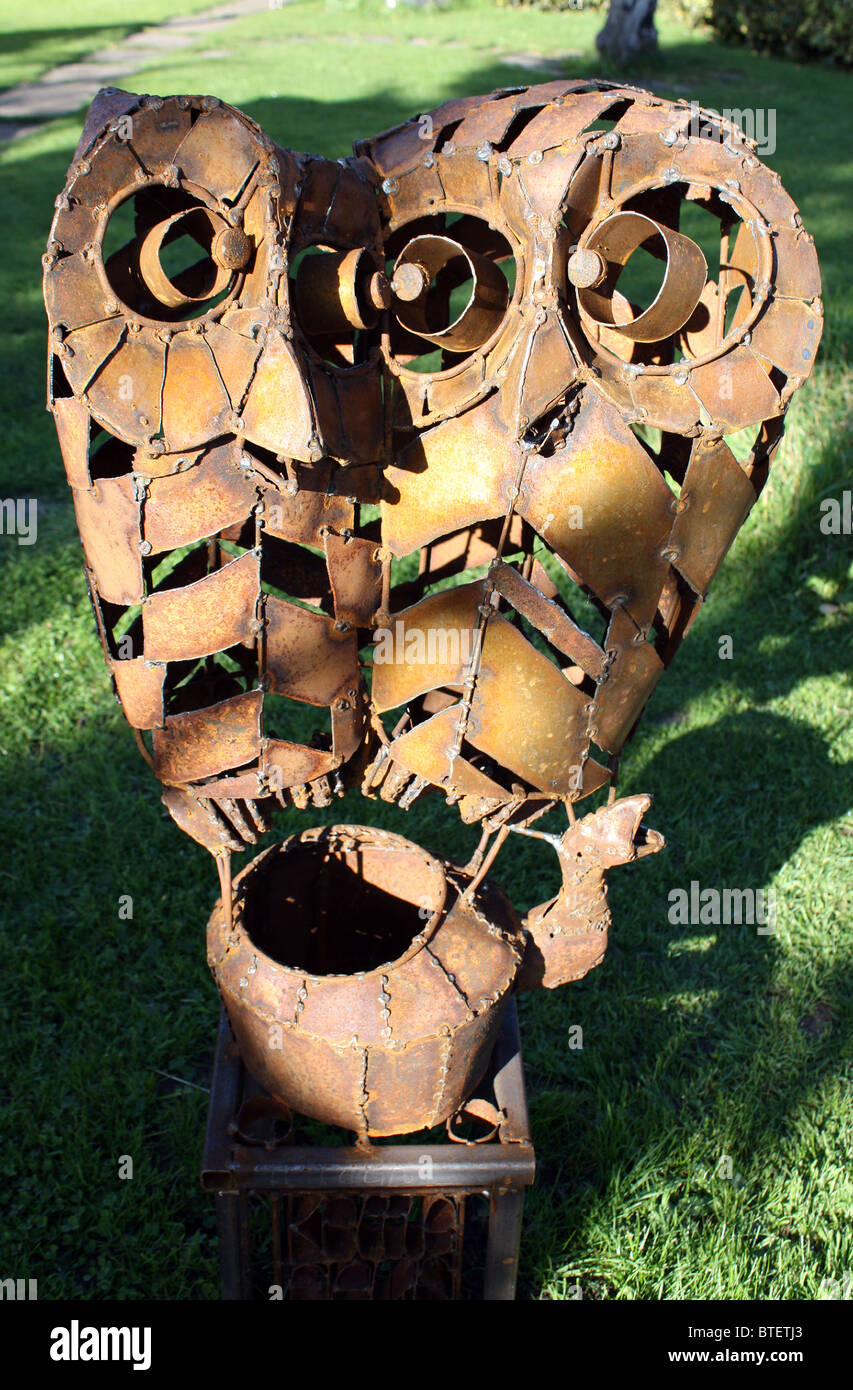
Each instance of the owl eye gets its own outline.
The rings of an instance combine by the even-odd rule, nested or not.
[[[629,211],[614,214],[603,221],[568,261],[568,277],[577,289],[579,306],[594,324],[614,329],[623,336],[636,342],[657,342],[674,334],[688,322],[700,300],[707,276],[707,262],[699,246],[690,238],[639,212]],[[637,311],[625,296],[616,294],[616,287],[628,262],[642,246],[662,264],[658,286],[647,308]]]
[[[154,226],[139,246],[139,268],[141,277],[160,302],[171,308],[187,309],[204,305],[218,296],[229,284],[235,271],[246,266],[252,251],[252,241],[240,228],[232,227],[208,209],[201,207],[178,213]],[[182,269],[179,262],[171,274],[163,264],[163,254],[168,245],[185,252],[193,241],[203,251],[202,258]]]
[[[482,346],[494,333],[504,317],[509,297],[508,283],[500,269],[491,261],[449,236],[426,235],[414,237],[404,248],[395,264],[391,285],[397,322],[406,330],[452,352],[470,352]]]
[[[396,230],[388,240],[388,272],[391,294],[391,352],[399,364],[419,373],[437,373],[457,368],[468,355],[483,348],[495,337],[504,322],[515,281],[516,261],[510,243],[484,220],[471,214],[446,213],[421,218]]]
[[[166,322],[196,317],[214,307],[231,286],[235,274],[247,267],[253,252],[252,239],[240,228],[229,225],[223,217],[182,191],[159,187],[131,196],[116,208],[107,225],[104,240],[105,274],[113,290],[130,309],[149,318]]]
[[[806,337],[816,321],[806,305],[795,308],[786,303],[796,281],[774,268],[774,244],[763,216],[747,195],[764,193],[759,172],[748,189],[745,169],[742,187],[723,180],[717,148],[700,139],[683,154],[697,166],[691,180],[672,179],[668,170],[643,176],[643,186],[614,209],[603,203],[600,215],[585,210],[586,224],[580,228],[580,210],[568,230],[578,239],[566,258],[567,281],[574,294],[580,325],[593,349],[593,358],[604,393],[638,422],[658,429],[680,432],[713,425],[726,437],[748,427],[757,433],[761,420],[779,413],[791,361],[777,324],[795,323]],[[806,259],[796,263],[805,299],[810,291],[810,271]],[[772,293],[775,273],[786,288],[779,300]],[[631,145],[625,136],[626,159]]]

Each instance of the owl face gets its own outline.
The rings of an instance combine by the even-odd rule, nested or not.
[[[102,95],[93,106],[55,216],[45,262],[45,295],[51,327],[51,400],[75,505],[104,652],[128,721],[151,734],[151,755],[174,817],[208,847],[241,847],[263,829],[266,803],[323,804],[349,784],[405,807],[438,788],[467,821],[521,824],[556,802],[574,802],[612,781],[620,752],[764,482],[790,396],[810,371],[823,325],[816,255],[794,205],[738,132],[689,106],[603,83],[558,82],[450,103],[364,143],[339,163],[278,149],[247,117],[213,99]]]

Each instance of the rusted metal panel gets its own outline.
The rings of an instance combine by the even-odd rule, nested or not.
[[[116,312],[107,308],[108,296],[103,287],[92,275],[88,260],[78,253],[56,260],[47,271],[45,279],[45,299],[55,334],[57,325],[68,334],[112,317],[124,327]],[[72,358],[68,368],[78,377],[81,370]],[[68,346],[75,346],[73,355],[77,355],[77,342]]]
[[[546,597],[511,566],[502,563],[494,573],[494,583],[498,592],[532,623],[559,650],[574,661],[591,677],[598,680],[604,663],[604,653],[558,604]]]
[[[163,724],[164,714],[163,689],[166,667],[164,663],[141,657],[112,661],[111,670],[126,718],[130,724],[138,729],[152,729]]]
[[[340,764],[340,758],[335,754],[276,738],[270,738],[265,741],[263,752],[263,768],[266,777],[271,784],[283,787],[301,786],[336,770]]]
[[[469,665],[476,654],[478,609],[485,597],[484,585],[478,582],[457,587],[428,598],[392,616],[385,640],[377,649],[374,661],[371,695],[374,707],[379,713],[395,708],[436,687],[461,686]]]
[[[372,242],[381,235],[379,212],[373,189],[357,170],[339,164],[333,195],[324,213],[323,232],[331,243],[359,247]]]
[[[142,113],[137,112],[130,125],[130,142],[133,152],[142,165],[150,172],[173,163],[176,151],[189,131],[192,123],[192,113],[188,103],[181,103],[180,99],[174,97],[153,103]]]
[[[576,781],[577,771],[587,747],[585,700],[551,661],[535,649],[512,625],[497,615],[490,619],[485,634],[478,680],[474,694],[467,737],[472,744],[543,792],[558,797],[570,794]],[[519,730],[524,730],[524,739],[519,739]]]
[[[224,432],[232,407],[214,358],[204,335],[178,335],[169,342],[162,391],[162,430],[171,451],[188,448],[203,442],[209,437]],[[191,393],[185,388],[190,381],[193,387]]]
[[[390,749],[390,757],[410,771],[435,785],[448,790],[452,787],[464,796],[476,797],[501,803],[510,797],[504,788],[478,769],[468,760],[460,755],[451,757],[462,706],[454,704],[394,740]]]
[[[70,332],[67,341],[67,350],[61,358],[65,373],[74,390],[82,397],[93,378],[123,340],[127,329],[121,319],[116,316],[80,327]],[[100,419],[110,419],[99,398],[94,404],[93,413]]]
[[[427,397],[430,413],[441,415],[455,411],[462,404],[472,403],[482,394],[485,371],[485,361],[478,353],[470,363],[464,364],[447,378],[434,378],[429,384]]]
[[[323,441],[325,454],[346,463],[373,461],[380,453],[383,421],[383,409],[379,376],[375,371],[354,368],[350,371],[337,371],[315,360],[311,365],[312,395],[323,423]]]
[[[312,456],[309,446],[313,433],[313,421],[307,386],[299,367],[291,345],[284,337],[277,334],[267,340],[245,402],[241,410],[242,430],[248,440],[272,451],[307,460]]]
[[[262,154],[259,140],[250,129],[244,118],[238,119],[236,113],[214,99],[205,99],[213,104],[200,114],[176,150],[174,160],[185,179],[208,190],[221,202],[235,202]]]
[[[84,405],[74,396],[55,398],[52,408],[64,464],[69,484],[74,488],[88,491],[92,486],[88,463],[90,436],[90,416]]]
[[[583,157],[583,148],[552,151],[548,159],[536,164],[527,163],[517,166],[516,172],[523,198],[537,216],[549,217],[564,204],[569,183]]]
[[[72,166],[77,166],[79,162],[108,126],[123,115],[139,108],[141,100],[139,95],[114,88],[104,88],[97,93],[87,113],[81,134],[73,157]]]
[[[674,500],[669,488],[643,448],[614,411],[593,397],[582,404],[565,447],[548,457],[532,456],[526,467],[517,509],[530,521],[552,549],[582,575],[608,607],[623,602],[640,626],[648,626],[654,614],[668,564],[662,553],[672,526]]]
[[[822,315],[812,304],[778,298],[772,308],[758,319],[751,333],[751,347],[754,354],[769,368],[778,368],[790,378],[802,377],[810,371],[823,326]]]
[[[491,172],[489,164],[478,158],[474,148],[457,148],[450,140],[436,157],[440,177],[446,200],[450,203],[478,206],[491,201],[497,185],[497,179]]]
[[[165,784],[186,783],[244,766],[258,757],[260,740],[261,691],[245,693],[206,708],[168,716],[163,729],[155,729],[153,735],[155,772]]]
[[[348,629],[340,631],[334,618],[267,595],[265,600],[266,670],[272,691],[316,705],[329,705],[343,693],[358,688],[356,635]]]
[[[230,823],[214,801],[200,794],[181,788],[167,785],[161,799],[176,824],[193,839],[214,854],[238,849],[242,843],[234,834]]]
[[[261,350],[260,343],[244,336],[219,322],[211,322],[206,327],[204,336],[230,400],[233,411],[238,412],[255,369]]]
[[[255,639],[254,624],[260,589],[259,560],[252,554],[247,554],[188,586],[155,592],[144,602],[142,610],[145,651],[150,660],[169,662],[201,657],[240,644],[253,645]]]
[[[334,600],[336,622],[347,622],[351,628],[363,628],[372,626],[381,601],[382,569],[380,552],[375,543],[365,538],[340,536],[328,530],[324,538],[325,554]]]
[[[403,556],[452,530],[506,512],[509,503],[508,490],[521,453],[498,421],[496,400],[491,398],[464,415],[442,423],[420,435],[401,451],[399,465],[390,464],[385,473],[387,499],[382,503],[383,540],[396,556]],[[459,489],[458,460],[465,459],[465,489]]]
[[[469,109],[469,114],[465,115],[455,131],[453,137],[454,143],[460,147],[480,145],[484,141],[500,145],[517,112],[517,94],[513,93],[506,96],[495,97]]]
[[[332,744],[335,757],[341,763],[351,758],[357,751],[364,741],[366,729],[366,705],[361,688],[351,686],[345,693],[337,697],[331,707],[330,714],[332,730]]]
[[[697,439],[694,445],[679,502],[679,509],[670,540],[673,556],[672,562],[700,595],[705,594],[716,571],[755,501],[755,489],[723,440],[710,443]]]
[[[596,743],[610,753],[618,753],[651,694],[664,669],[663,662],[624,610],[619,610],[613,614],[606,641],[607,668],[596,690],[593,723],[589,733]]]
[[[318,234],[323,228],[340,176],[340,168],[325,160],[312,156],[304,158],[301,169],[301,189],[295,227],[298,235],[304,236],[306,242],[316,242]]]
[[[577,373],[577,363],[571,350],[559,316],[555,314],[548,315],[542,309],[543,322],[532,329],[529,344],[525,344],[522,352],[517,353],[513,366],[518,374],[513,394],[517,400],[517,408],[524,421],[534,421],[552,404],[563,397]]]
[[[152,479],[147,483],[144,510],[144,536],[154,554],[169,551],[219,533],[247,519],[257,502],[256,480],[243,465],[241,451],[232,443],[214,447],[201,456],[195,464],[178,473]]]
[[[100,479],[92,489],[73,489],[75,512],[87,562],[95,577],[99,594],[106,601],[121,605],[130,605],[142,601],[143,593],[140,517],[140,510],[130,478]]]
[[[108,358],[89,384],[88,393],[94,409],[106,422],[113,433],[136,444],[141,444],[160,434],[162,423],[162,401],[167,345],[150,330],[141,327],[137,333],[131,333],[121,345],[121,350]],[[197,441],[187,440],[188,445]]]
[[[264,498],[264,531],[271,536],[303,545],[322,546],[325,531],[339,535],[352,528],[354,519],[353,503],[347,497],[326,492],[328,472],[315,479],[306,475],[304,469],[300,475],[300,483],[293,486],[293,491],[266,490]]]
[[[397,182],[398,186],[394,194],[388,197],[394,221],[404,223],[419,216],[423,208],[428,205],[430,199],[437,200],[443,198],[444,192],[434,158],[428,166],[424,161],[428,156],[431,140],[425,144],[421,163],[410,167]]]
[[[779,395],[767,372],[747,345],[732,351],[723,364],[709,363],[692,368],[689,378],[690,388],[707,413],[707,418],[719,432],[733,432],[777,413],[781,406]]]

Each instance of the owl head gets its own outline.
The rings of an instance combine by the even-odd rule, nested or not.
[[[405,808],[437,789],[468,822],[522,827],[557,803],[573,804],[614,781],[620,753],[765,481],[791,396],[811,370],[823,323],[816,252],[792,201],[737,127],[690,105],[597,81],[556,82],[452,102],[355,146],[353,157],[335,162],[278,148],[248,117],[212,97],[149,97],[108,90],[96,98],[59,199],[43,267],[50,336],[49,398],[74,499],[98,628],[118,696],[179,824],[216,854],[246,846],[264,830],[274,803],[323,806],[352,784]]]

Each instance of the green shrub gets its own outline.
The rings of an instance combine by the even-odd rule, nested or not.
[[[711,0],[706,17],[718,38],[726,42],[745,43],[754,50],[774,52],[797,60],[817,59],[849,67],[853,62],[853,0]]]
[[[658,13],[661,19],[673,18],[696,27],[709,26],[721,41],[748,45],[754,51],[776,53],[798,61],[816,60],[848,67],[853,66],[853,0],[659,0]],[[496,0],[500,6],[562,11],[607,10],[609,0]]]

